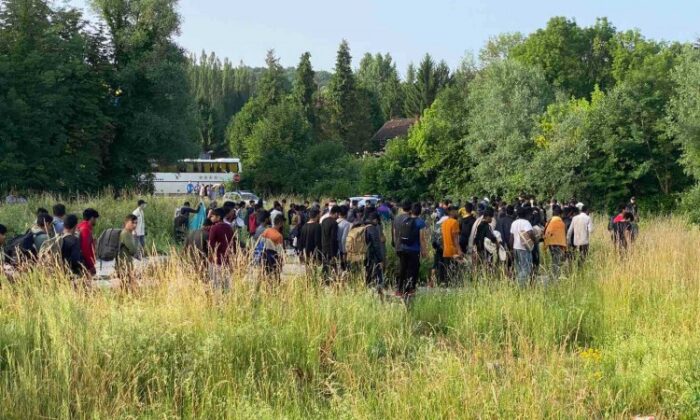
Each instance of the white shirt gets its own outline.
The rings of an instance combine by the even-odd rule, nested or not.
[[[137,226],[134,232],[134,235],[139,236],[145,236],[145,219],[143,210],[140,206],[137,209],[133,211],[133,215],[137,216]]]
[[[282,215],[284,214],[280,211],[276,209],[273,209],[270,213],[270,221],[273,225],[275,219],[278,215]]]
[[[590,241],[590,236],[593,230],[593,226],[592,219],[586,213],[581,213],[573,218],[566,237],[570,240],[573,238],[572,244],[575,246],[589,245]]]
[[[527,250],[523,245],[520,236],[520,232],[525,232],[532,231],[533,227],[529,221],[525,219],[517,219],[512,223],[510,231],[511,236],[513,239],[513,248],[526,251]]]
[[[350,230],[352,226],[350,222],[343,218],[338,218],[337,222],[338,226],[339,251],[339,252],[345,255],[346,251],[346,241]]]

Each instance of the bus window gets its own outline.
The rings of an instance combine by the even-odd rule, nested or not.
[[[189,162],[186,165],[186,171],[187,173],[191,173],[195,172],[195,168],[193,163]]]
[[[157,172],[170,173],[178,172],[177,171],[177,165],[167,164],[165,165],[158,165],[158,167]]]

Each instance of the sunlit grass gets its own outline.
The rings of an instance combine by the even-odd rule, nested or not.
[[[601,227],[595,234],[592,257],[585,267],[555,285],[519,289],[506,280],[482,281],[454,291],[422,292],[410,306],[391,300],[384,302],[357,282],[324,288],[313,278],[299,277],[277,286],[253,283],[244,276],[245,266],[239,265],[229,294],[212,293],[203,283],[204,276],[180,258],[147,272],[147,285],[133,292],[72,290],[66,279],[49,276],[41,270],[31,271],[10,287],[5,281],[0,292],[0,414],[13,418],[62,417],[338,418],[549,417],[625,417],[636,415],[696,418],[700,415],[700,232],[679,218],[656,218],[643,224],[641,238],[626,256],[617,255]]]

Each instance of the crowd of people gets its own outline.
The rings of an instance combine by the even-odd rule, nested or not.
[[[554,199],[541,206],[533,197],[520,196],[510,204],[496,197],[454,203],[449,200],[397,204],[383,200],[362,202],[353,200],[289,204],[285,200],[276,201],[267,210],[262,202],[225,202],[220,207],[214,200],[207,206],[202,199],[195,208],[187,202],[175,211],[173,225],[175,242],[182,245],[187,254],[205,263],[211,285],[224,290],[229,288],[234,256],[248,259],[271,280],[280,280],[286,255],[296,255],[310,272],[318,272],[326,285],[363,270],[366,283],[383,293],[388,286],[385,274],[389,246],[396,254],[395,295],[405,297],[413,296],[419,283],[450,285],[462,282],[477,272],[495,273],[500,271],[514,278],[521,287],[528,286],[539,273],[554,281],[560,278],[565,268],[584,264],[588,256],[593,224],[588,206],[574,200],[563,204]],[[67,270],[75,277],[95,276],[97,261],[117,260],[117,274],[129,283],[133,282],[133,260],[143,257],[145,244],[145,201],[139,200],[134,211],[125,217],[121,229],[108,229],[95,240],[93,231],[100,214],[94,209],[85,209],[81,222],[61,204],[53,206],[51,214],[44,208],[37,209],[35,223],[29,231],[9,241],[6,237],[7,229],[0,224],[0,244],[4,250],[3,260],[12,267],[25,258],[41,260],[48,256],[63,262]],[[637,233],[638,209],[633,197],[629,203],[621,204],[607,226],[617,247],[622,251],[631,245]],[[430,271],[421,270],[421,262],[430,261]],[[544,267],[544,251],[550,254],[548,265]]]

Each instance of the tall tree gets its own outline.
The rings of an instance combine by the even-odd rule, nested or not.
[[[308,52],[304,52],[301,57],[296,70],[293,89],[293,95],[304,111],[307,120],[313,129],[317,127],[315,107],[315,95],[318,89],[315,80],[315,74],[310,60],[311,54]]]
[[[111,58],[115,70],[108,85],[118,94],[110,111],[115,127],[114,138],[104,157],[107,165],[105,175],[113,185],[120,187],[132,184],[139,173],[149,171],[151,160],[172,161],[193,155],[197,152],[193,102],[189,90],[187,75],[187,60],[181,48],[174,43],[173,38],[179,32],[180,18],[175,9],[176,0],[159,0],[138,2],[127,0],[93,0],[92,4],[108,27],[111,38],[113,50]]]
[[[72,8],[52,9],[47,1],[39,0],[8,0],[0,4],[0,174],[0,186],[53,191],[96,189],[101,186],[101,150],[104,141],[108,138],[109,120],[104,113],[109,92],[104,86],[105,71],[108,67],[105,57],[105,43],[101,32],[88,31],[81,13]]]

